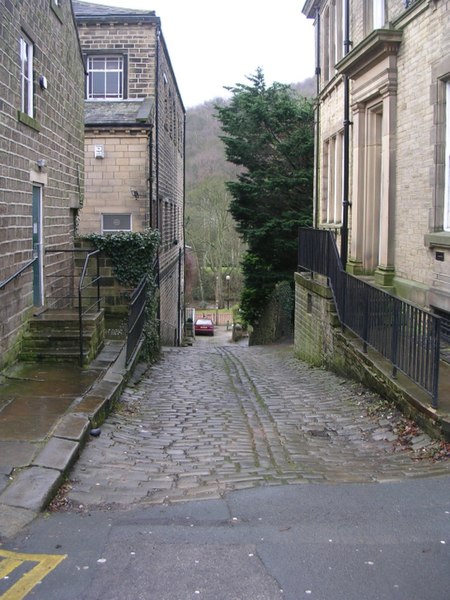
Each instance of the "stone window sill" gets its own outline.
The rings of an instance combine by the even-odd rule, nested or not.
[[[446,248],[450,248],[450,232],[442,231],[441,232],[437,232],[426,234],[424,238],[425,244],[427,246],[430,248],[439,247]]]
[[[18,111],[18,120],[22,123],[39,132],[41,128],[39,122],[35,119],[31,117],[27,114],[20,111]]]

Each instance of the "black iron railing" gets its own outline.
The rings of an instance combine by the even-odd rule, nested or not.
[[[441,318],[379,289],[362,280],[347,273],[343,270],[335,240],[331,232],[327,230],[300,228],[299,233],[299,244],[298,263],[300,271],[308,271],[326,276],[335,300],[337,312],[342,325],[354,332],[363,342],[363,349],[367,353],[367,346],[371,346],[391,362],[393,378],[400,371],[431,395],[432,407],[437,407],[438,393],[440,346],[440,332]]]
[[[132,358],[143,333],[144,329],[146,315],[145,312],[147,297],[147,291],[148,285],[146,276],[144,276],[132,294],[130,299],[128,319],[127,347],[126,352],[126,364],[128,364]]]
[[[83,318],[87,313],[91,312],[94,307],[97,311],[101,308],[100,285],[100,271],[99,262],[100,250],[95,250],[88,253],[86,256],[82,271],[80,276],[78,288],[78,303],[79,329],[80,360],[80,364],[82,367],[84,358],[83,335],[84,333]],[[94,286],[96,290],[96,295],[95,299],[89,298],[89,303],[87,306],[84,300],[83,291]],[[95,275],[89,274],[89,268],[90,262],[94,257],[96,258]]]
[[[33,258],[28,261],[12,275],[4,280],[0,282],[0,290],[6,287],[9,283],[13,281],[17,278],[25,271],[33,265],[38,260],[38,256]]]

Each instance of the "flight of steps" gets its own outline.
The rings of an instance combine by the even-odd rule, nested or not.
[[[29,322],[28,331],[23,338],[20,359],[24,361],[63,362],[80,362],[79,318],[77,309],[72,310],[48,310],[31,318]],[[105,330],[103,310],[83,315],[83,365],[87,364],[94,359],[103,346]]]

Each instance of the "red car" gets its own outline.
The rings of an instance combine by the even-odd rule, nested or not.
[[[214,324],[212,320],[207,318],[200,318],[195,321],[194,331],[196,335],[209,335],[214,336]]]

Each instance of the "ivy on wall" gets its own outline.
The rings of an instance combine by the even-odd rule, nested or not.
[[[115,276],[119,282],[124,285],[136,286],[144,275],[149,275],[153,274],[153,267],[160,239],[159,232],[148,229],[141,232],[121,232],[103,235],[99,234],[91,234],[85,237],[92,242],[96,248],[106,253],[111,259],[113,266]]]
[[[153,359],[159,354],[160,346],[157,316],[159,297],[155,277],[155,265],[160,239],[159,232],[149,229],[140,232],[119,232],[105,235],[97,234],[91,234],[85,237],[99,250],[105,253],[111,260],[115,277],[121,285],[136,287],[145,275],[147,282],[146,322],[144,329],[145,340],[144,345],[144,358]]]

